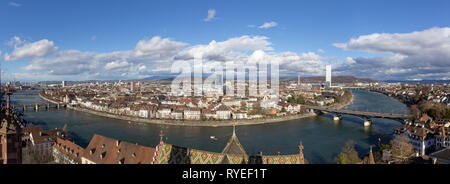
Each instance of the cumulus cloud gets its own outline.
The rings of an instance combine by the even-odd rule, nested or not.
[[[361,51],[371,53],[380,53],[385,55],[378,56],[370,58],[362,57],[353,58],[353,63],[340,69],[347,70],[369,77],[384,79],[407,79],[411,78],[418,79],[429,79],[442,78],[450,75],[450,28],[445,27],[443,28],[431,28],[426,30],[407,33],[395,33],[391,34],[387,33],[377,33],[360,36],[345,43],[336,43],[333,45],[344,50]]]
[[[203,20],[207,22],[213,20],[214,19],[216,14],[216,10],[214,9],[210,9],[209,8],[208,13],[207,17]]]
[[[231,64],[237,67],[254,64],[257,61],[261,63],[268,63],[276,60],[280,65],[280,71],[283,76],[290,75],[296,76],[297,74],[310,75],[319,75],[323,74],[324,66],[322,62],[322,57],[312,52],[303,53],[299,55],[295,53],[291,52],[274,53],[268,37],[260,36],[245,36],[231,38],[223,41],[212,41],[208,44],[202,45],[195,45],[187,47],[186,43],[174,41],[168,38],[163,38],[156,36],[150,39],[139,40],[134,49],[121,51],[103,53],[91,52],[84,52],[76,50],[63,50],[49,57],[33,57],[28,60],[28,64],[20,69],[30,73],[39,72],[46,76],[58,76],[62,78],[69,76],[79,79],[129,79],[142,78],[154,75],[177,75],[170,72],[171,66],[175,63],[182,61],[186,61],[190,62],[196,57],[203,57],[203,68],[225,67],[225,63]]]
[[[180,53],[179,59],[192,59],[195,57],[201,57],[212,60],[218,60],[223,61],[229,59],[233,56],[239,55],[243,52],[247,52],[257,50],[274,50],[270,47],[271,43],[268,40],[268,38],[263,36],[249,36],[245,35],[240,37],[231,38],[225,41],[220,42],[214,41],[216,40],[211,41],[208,45],[196,45],[188,48],[184,50]]]
[[[187,43],[172,41],[171,39],[167,38],[162,38],[159,36],[155,36],[148,40],[140,40],[137,44],[135,48],[135,55],[139,57],[144,56],[168,57],[173,55],[177,53],[179,49],[180,48],[188,44],[185,44]]]
[[[30,43],[26,43],[23,41],[18,37],[13,37],[13,39],[8,43],[14,45],[14,49],[11,54],[6,53],[4,57],[5,62],[6,61],[17,60],[25,58],[43,57],[53,53],[59,48],[55,46],[54,45],[53,41],[50,41],[46,39]]]
[[[262,25],[257,28],[265,29],[269,29],[270,28],[275,27],[279,24],[276,22],[272,21],[270,22],[266,22]]]
[[[318,49],[317,52],[321,53],[325,53],[326,52],[322,49]]]

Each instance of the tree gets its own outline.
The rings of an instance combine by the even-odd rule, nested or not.
[[[296,99],[297,104],[305,104],[305,101],[303,96],[302,95],[298,95],[297,100]]]
[[[284,108],[286,107],[282,107],[281,112],[286,112],[288,111]]]
[[[391,142],[391,148],[392,156],[396,158],[398,158],[402,161],[404,161],[412,156],[413,156],[414,152],[413,146],[410,142],[410,138],[405,134],[399,134],[401,135],[397,135]]]
[[[245,101],[241,101],[240,103],[241,107],[241,109],[246,110],[247,108],[247,103]]]
[[[422,114],[420,110],[417,106],[418,105],[413,105],[409,108],[409,112],[412,116],[413,120],[416,119],[420,118],[421,114]]]
[[[292,97],[289,97],[287,101],[290,103],[296,103],[296,99],[295,98],[291,96]]]
[[[51,150],[52,149],[44,150],[40,150],[35,146],[28,146],[22,149],[22,163],[27,164],[43,164],[48,163],[54,160],[53,157]]]
[[[348,141],[347,141],[344,146],[343,146],[340,154],[335,158],[335,162],[338,164],[358,164],[362,162],[362,161],[359,157],[357,152],[354,147],[355,145],[354,141],[350,141],[352,140]]]

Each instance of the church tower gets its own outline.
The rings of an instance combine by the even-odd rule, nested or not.
[[[21,133],[21,129],[16,120],[10,102],[10,97],[11,93],[8,85],[7,96],[7,102],[6,107],[2,108],[1,112],[0,133],[0,164],[18,164],[22,163],[22,156]]]

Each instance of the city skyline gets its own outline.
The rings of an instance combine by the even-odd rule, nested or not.
[[[274,3],[262,2],[185,2],[180,1],[162,2],[150,2],[136,1],[128,3],[117,1],[78,2],[28,1],[4,1],[0,7],[0,11],[6,26],[0,32],[0,57],[3,81],[17,80],[24,81],[66,80],[117,80],[138,79],[162,75],[177,75],[170,72],[171,64],[181,60],[191,60],[200,54],[206,60],[202,63],[207,66],[215,66],[230,61],[245,63],[252,59],[275,60],[280,62],[280,76],[324,76],[326,64],[332,64],[333,68],[332,76],[348,75],[383,80],[450,80],[450,69],[448,63],[450,59],[450,29],[447,21],[450,14],[445,8],[449,5],[448,1],[419,2],[415,1],[378,2],[335,1]]]

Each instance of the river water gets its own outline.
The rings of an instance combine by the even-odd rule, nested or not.
[[[305,158],[311,163],[332,163],[346,141],[351,140],[357,142],[356,149],[362,156],[369,151],[369,146],[378,144],[378,137],[384,143],[388,142],[394,129],[402,123],[387,119],[372,119],[372,127],[364,128],[363,120],[355,116],[343,115],[342,121],[334,122],[330,113],[319,116],[277,123],[261,125],[240,126],[236,127],[236,134],[249,155],[257,154],[261,151],[265,154],[291,154],[298,153],[299,140],[303,142]],[[58,110],[54,109],[35,111],[30,108],[24,114],[25,119],[33,122],[37,125],[41,125],[46,129],[63,128],[64,124],[68,124],[68,131],[73,137],[75,142],[85,148],[94,134],[98,134],[117,139],[148,146],[155,147],[159,141],[159,132],[163,129],[166,143],[210,151],[221,152],[232,133],[232,127],[193,127],[147,124],[107,118],[81,112],[66,109]],[[354,100],[346,109],[371,112],[396,113],[407,113],[407,106],[385,95],[361,90],[353,90]],[[19,91],[12,95],[11,99],[13,104],[17,105],[22,104],[47,103],[38,96],[38,91]],[[213,135],[219,139],[213,142],[208,138]]]

